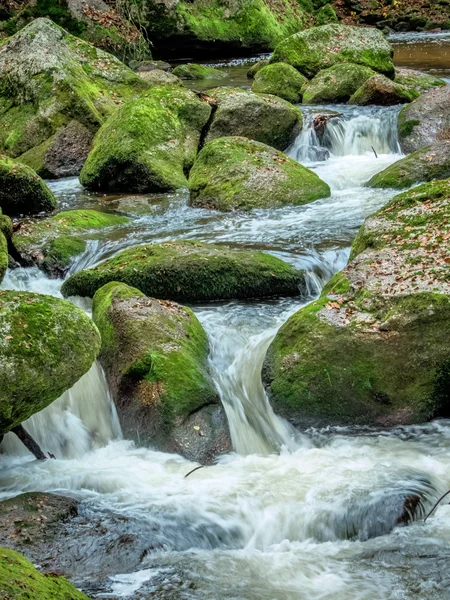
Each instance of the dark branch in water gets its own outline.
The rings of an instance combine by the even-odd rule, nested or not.
[[[372,145],[371,147],[372,149],[376,158],[378,158],[377,152],[376,151]]]
[[[184,478],[186,478],[191,474],[200,469],[204,467],[204,465],[201,465],[193,469],[189,472],[186,474]]]
[[[47,456],[43,452],[37,443],[32,437],[24,428],[22,425],[18,425],[11,430],[22,442],[31,453],[39,460],[46,460]]]
[[[449,490],[437,501],[431,510],[427,515],[424,520],[425,523],[427,519],[428,519],[438,506],[443,499],[447,496],[450,495],[450,490]]]

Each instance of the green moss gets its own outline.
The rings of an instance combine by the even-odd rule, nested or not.
[[[338,22],[338,18],[334,9],[331,4],[326,4],[320,8],[316,13],[315,19],[317,27],[319,26]]]
[[[409,120],[405,119],[405,114],[403,108],[399,115],[398,120],[398,129],[399,139],[403,139],[410,136],[413,132],[414,128],[419,125],[420,125],[420,121],[416,119]]]
[[[302,280],[302,273],[275,257],[258,251],[237,251],[226,247],[194,242],[168,242],[131,248],[91,269],[74,274],[63,283],[62,291],[65,296],[78,295],[92,297],[99,288],[112,281],[119,281],[139,289],[148,296],[185,302],[198,302],[230,299],[297,295],[299,285]]]
[[[9,549],[4,548],[0,548],[0,597],[10,600],[88,600],[88,597],[74,587],[64,578],[51,574],[43,574],[36,570],[34,566],[18,553]]]
[[[5,274],[8,267],[8,252],[7,241],[4,235],[0,229],[0,284],[3,279]]]
[[[247,76],[249,79],[253,79],[258,71],[269,64],[269,60],[268,59],[264,59],[257,62],[252,65],[247,72]]]
[[[351,96],[349,103],[362,106],[371,105],[393,105],[409,103],[418,98],[420,94],[417,90],[409,88],[394,82],[382,75],[377,74],[366,80],[362,86]]]
[[[227,78],[227,73],[224,71],[206,66],[192,63],[177,66],[173,71],[174,75],[183,79],[195,80],[210,79],[222,79]]]
[[[18,161],[33,169],[40,177],[47,178],[51,175],[46,168],[45,163],[45,159],[47,152],[51,147],[56,136],[52,136],[40,144],[32,148],[18,157]]]
[[[319,104],[347,102],[357,89],[366,81],[374,75],[374,71],[367,67],[355,64],[342,63],[320,71],[307,85],[303,91],[303,104]]]
[[[415,71],[411,71],[408,69],[401,69],[397,71],[395,77],[395,83],[399,84],[419,92],[424,92],[435,87],[440,87],[446,85],[446,82],[442,79],[428,74]]]
[[[280,207],[286,205],[301,205],[330,195],[329,186],[314,173],[280,152],[266,145],[240,137],[223,137],[206,144],[199,154],[190,174],[189,183],[191,204],[197,207],[208,208],[225,211]]]
[[[0,291],[0,352],[3,359],[0,365],[0,376],[2,383],[0,391],[0,433],[5,433],[51,403],[74,384],[90,367],[99,350],[100,340],[95,326],[82,310],[69,303],[50,296],[14,291]]]
[[[0,209],[0,232],[2,232],[6,239],[9,240],[11,239],[13,231],[12,221],[11,220],[8,216],[1,214],[1,207]]]
[[[304,84],[307,83],[307,79],[299,73],[292,66],[282,63],[275,63],[277,64],[268,65],[259,70],[255,75],[252,91],[257,93],[272,94],[282,98],[293,103],[299,103],[301,100],[301,90]]]

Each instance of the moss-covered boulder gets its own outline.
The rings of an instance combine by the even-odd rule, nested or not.
[[[240,137],[224,137],[212,141],[205,145],[199,154],[190,173],[189,184],[191,205],[203,208],[209,208],[224,211],[279,207],[287,205],[301,205],[330,195],[330,188],[316,174],[282,153],[264,144]]]
[[[162,70],[154,69],[155,70],[141,71],[138,72],[140,77],[146,81],[149,85],[154,86],[161,86],[165,85],[172,86],[183,86],[183,83],[180,78],[171,73]]]
[[[96,131],[108,115],[116,109],[117,105],[147,89],[149,85],[116,58],[67,33],[48,19],[37,19],[9,39],[0,46],[0,150],[15,158],[33,149],[46,155],[52,148],[51,138],[72,121],[76,121],[92,132]],[[73,160],[73,156],[69,154],[68,161]]]
[[[20,228],[13,236],[12,242],[23,264],[42,268],[48,275],[61,277],[67,272],[75,257],[81,254],[86,250],[87,240],[98,238],[100,231],[104,236],[105,230],[118,227],[128,222],[128,218],[112,214],[104,213],[94,210],[84,209],[62,212],[48,219],[23,223]]]
[[[342,103],[347,102],[357,89],[366,81],[374,75],[374,71],[367,67],[360,65],[348,63],[339,63],[327,69],[321,70],[305,87],[303,91],[303,104],[310,104]]]
[[[285,150],[295,139],[302,127],[302,114],[297,108],[284,100],[274,96],[259,94],[236,88],[218,88],[207,92],[215,107],[215,112],[206,138],[207,142],[220,137],[231,136],[241,136],[270,145],[280,150]]]
[[[228,75],[225,71],[210,67],[209,66],[192,63],[178,65],[173,71],[174,75],[182,79],[194,80],[211,79],[226,79]]]
[[[393,50],[381,32],[375,29],[356,27],[338,24],[329,24],[300,31],[282,41],[277,45],[271,58],[271,62],[285,62],[293,66],[309,79],[313,77],[320,71],[328,68],[338,63],[354,63],[368,67],[389,77],[394,77],[395,70],[392,60]]]
[[[423,148],[440,139],[450,139],[450,85],[433,89],[425,93],[416,100],[402,109],[398,118],[398,131],[400,143],[402,150],[406,153],[414,152]]]
[[[437,142],[432,145],[413,153],[391,165],[371,178],[367,184],[367,187],[404,189],[417,183],[443,179],[450,177],[450,141],[445,141]]]
[[[23,214],[28,215],[36,214],[45,211],[52,211],[56,206],[56,200],[52,192],[41,178],[29,167],[13,160],[5,156],[0,156],[0,207],[5,214],[12,216]]]
[[[338,18],[334,9],[331,4],[327,3],[319,8],[316,13],[315,18],[315,25],[320,26],[338,22]]]
[[[89,600],[87,596],[77,589],[64,578],[54,574],[45,574],[41,573],[28,561],[20,554],[12,550],[5,548],[0,548],[0,597],[6,600],[27,600],[32,598],[35,600]]]
[[[365,82],[351,97],[347,103],[361,106],[374,105],[380,105],[387,106],[410,103],[421,95],[417,90],[406,87],[393,81],[381,74],[377,74],[365,81]]]
[[[8,267],[8,245],[5,236],[0,229],[0,284],[5,276],[6,271]]]
[[[307,79],[291,66],[283,63],[274,63],[276,64],[268,65],[257,71],[254,77],[254,81],[252,85],[252,91],[257,93],[270,94],[280,97],[292,103],[300,103],[302,98],[301,89],[307,83]]]
[[[421,93],[425,92],[433,88],[445,86],[446,84],[445,80],[417,70],[406,68],[396,67],[395,72],[395,83],[402,85],[410,89],[413,89]]]
[[[231,299],[285,296],[295,296],[303,279],[302,273],[281,260],[259,251],[237,250],[222,246],[196,242],[175,241],[130,248],[90,269],[74,274],[65,281],[62,287],[62,293],[66,296],[87,296],[92,297],[99,288],[112,281],[122,282],[137,288],[150,297],[183,302],[206,302]]]
[[[98,331],[93,323],[84,312],[70,303],[50,296],[16,291],[0,291],[0,378],[2,382],[0,389],[0,434],[5,433],[54,401],[66,390],[73,386],[90,367],[98,354],[100,343]]]
[[[265,66],[269,64],[269,59],[264,59],[254,63],[248,70],[247,73],[247,77],[250,79],[254,79],[255,76],[257,72]]]
[[[436,417],[450,415],[450,267],[448,259],[450,251],[450,181],[426,184],[397,196],[385,207],[367,219],[355,240],[349,265],[329,282],[319,299],[298,312],[282,326],[269,349],[264,367],[264,377],[275,410],[300,426],[348,425],[353,424],[386,425],[419,423]]]
[[[94,144],[80,175],[81,184],[93,190],[135,192],[165,192],[188,186],[185,171],[192,166],[197,152],[202,130],[209,118],[211,109],[208,103],[200,101],[193,92],[179,87],[159,86],[151,89],[145,96],[129,102],[115,112],[101,128],[95,138]]]
[[[100,360],[105,370],[125,437],[134,440],[142,445],[150,445],[164,451],[181,453],[193,460],[209,462],[225,441],[224,450],[230,448],[229,437],[226,431],[224,414],[219,420],[220,426],[215,428],[212,420],[202,426],[203,437],[193,421],[195,414],[212,405],[217,417],[222,412],[214,385],[208,371],[208,342],[206,333],[192,310],[170,301],[148,298],[137,289],[122,283],[112,282],[96,291],[93,303],[93,318],[101,333],[102,341]]]

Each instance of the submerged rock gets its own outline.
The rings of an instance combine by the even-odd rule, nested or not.
[[[416,183],[449,178],[450,176],[450,140],[437,142],[423,149],[413,153],[391,165],[371,178],[367,184],[368,187],[381,188],[392,188],[401,189],[409,187]]]
[[[355,27],[339,24],[329,24],[300,31],[282,41],[277,45],[271,58],[271,63],[284,62],[292,65],[309,79],[315,76],[320,71],[339,63],[354,63],[368,67],[389,77],[393,77],[395,72],[392,60],[393,51],[383,34],[376,29]]]
[[[436,417],[450,415],[450,382],[449,377],[450,349],[447,342],[450,334],[450,268],[448,261],[450,250],[450,181],[426,184],[395,197],[389,204],[367,219],[354,242],[349,265],[329,282],[320,298],[295,314],[282,326],[270,347],[265,361],[264,378],[275,410],[299,426],[321,426],[351,424],[389,425],[419,423]]]
[[[265,66],[256,72],[251,90],[256,93],[271,94],[282,98],[290,102],[295,103],[301,102],[302,97],[301,88],[307,83],[307,79],[291,66],[283,63],[278,63]]]
[[[85,251],[88,239],[94,239],[100,231],[127,223],[129,219],[125,217],[93,210],[86,209],[62,212],[48,219],[33,222],[23,223],[19,229],[13,236],[12,242],[23,263],[29,266],[37,266],[45,271],[49,276],[63,276],[67,271],[76,256],[80,255]]]
[[[420,95],[418,91],[411,89],[399,84],[380,74],[377,74],[365,81],[365,82],[351,97],[347,103],[361,106],[374,105],[378,105],[387,106],[410,103]]]
[[[5,156],[0,156],[0,206],[3,212],[10,216],[14,216],[22,214],[27,215],[37,214],[43,211],[52,211],[56,206],[56,200],[52,192],[41,178],[29,167],[13,160]]]
[[[164,192],[187,186],[185,171],[193,164],[198,148],[201,133],[210,116],[211,108],[206,102],[201,102],[193,92],[179,87],[165,86],[153,87],[144,97],[130,101],[120,108],[109,118],[96,135],[93,146],[80,175],[80,183],[92,190],[136,192]]]
[[[255,208],[271,208],[289,205],[301,205],[330,195],[330,188],[316,174],[282,153],[269,146],[241,137],[224,137],[211,141],[201,150],[191,171],[189,181],[190,201],[193,206],[224,211],[239,210],[249,210]]]
[[[7,432],[50,404],[75,383],[90,368],[98,353],[100,346],[100,338],[96,327],[83,311],[70,303],[50,296],[18,291],[0,291],[0,379],[2,383],[0,390],[0,435]]]
[[[341,63],[333,66],[327,69],[321,70],[305,87],[303,91],[303,104],[310,104],[342,103],[347,102],[357,89],[368,79],[374,75],[374,71],[367,67],[355,64]]]
[[[217,106],[205,142],[221,137],[230,136],[241,136],[270,145],[280,150],[284,150],[294,141],[302,126],[302,114],[297,108],[284,100],[274,96],[258,94],[237,88],[217,88],[208,92],[210,99]]]
[[[247,72],[247,77],[250,79],[254,79],[256,73],[260,70],[265,66],[269,64],[269,59],[265,59],[258,61],[251,66]]]
[[[94,296],[93,316],[102,336],[101,362],[104,367],[116,406],[124,435],[142,445],[149,445],[164,451],[180,453],[192,460],[209,463],[218,453],[230,450],[231,445],[224,413],[208,370],[208,342],[206,334],[197,318],[190,309],[170,301],[148,298],[137,289],[121,283],[112,282],[99,289]]]
[[[137,288],[149,297],[184,302],[208,302],[220,300],[284,296],[297,296],[304,274],[279,259],[259,251],[243,250],[236,250],[229,247],[189,241],[175,241],[130,248],[92,268],[75,274],[68,278],[62,286],[62,293],[66,296],[93,296],[98,289],[111,281],[122,282]]]
[[[194,80],[213,79],[224,79],[228,77],[228,74],[224,71],[204,65],[190,63],[188,64],[183,64],[176,67],[173,71],[174,75],[182,79]]]

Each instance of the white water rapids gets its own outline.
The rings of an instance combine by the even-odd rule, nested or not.
[[[56,454],[57,460],[37,462],[23,450],[11,434],[6,435],[0,453],[0,498],[28,491],[49,491],[74,496],[98,515],[108,511],[157,526],[162,543],[144,556],[139,571],[115,573],[92,596],[197,600],[443,600],[450,597],[443,561],[448,555],[450,507],[441,505],[433,518],[372,538],[389,515],[396,492],[420,492],[431,500],[450,484],[450,423],[443,422],[375,434],[348,431],[296,433],[273,412],[259,377],[265,352],[281,323],[318,293],[324,282],[346,264],[350,243],[363,219],[390,199],[395,192],[362,187],[372,175],[400,157],[395,132],[396,109],[355,109],[332,107],[344,115],[331,126],[326,144],[331,156],[325,161],[315,161],[317,141],[307,124],[289,154],[315,170],[332,187],[332,197],[301,207],[226,215],[188,208],[184,194],[173,195],[158,203],[149,198],[115,199],[120,209],[134,216],[133,225],[108,239],[93,243],[74,269],[85,267],[131,244],[175,238],[214,241],[265,249],[306,270],[308,285],[299,299],[256,303],[233,303],[194,307],[210,338],[212,372],[228,417],[235,453],[220,458],[219,463],[183,478],[195,465],[180,457],[138,447],[120,437],[120,429],[102,371],[96,364],[68,393],[25,424],[45,450]],[[35,269],[19,269],[8,273],[2,287],[29,290],[58,295],[61,281],[51,281]],[[84,195],[74,179],[52,184],[61,201],[73,206],[97,206],[102,200]]]

